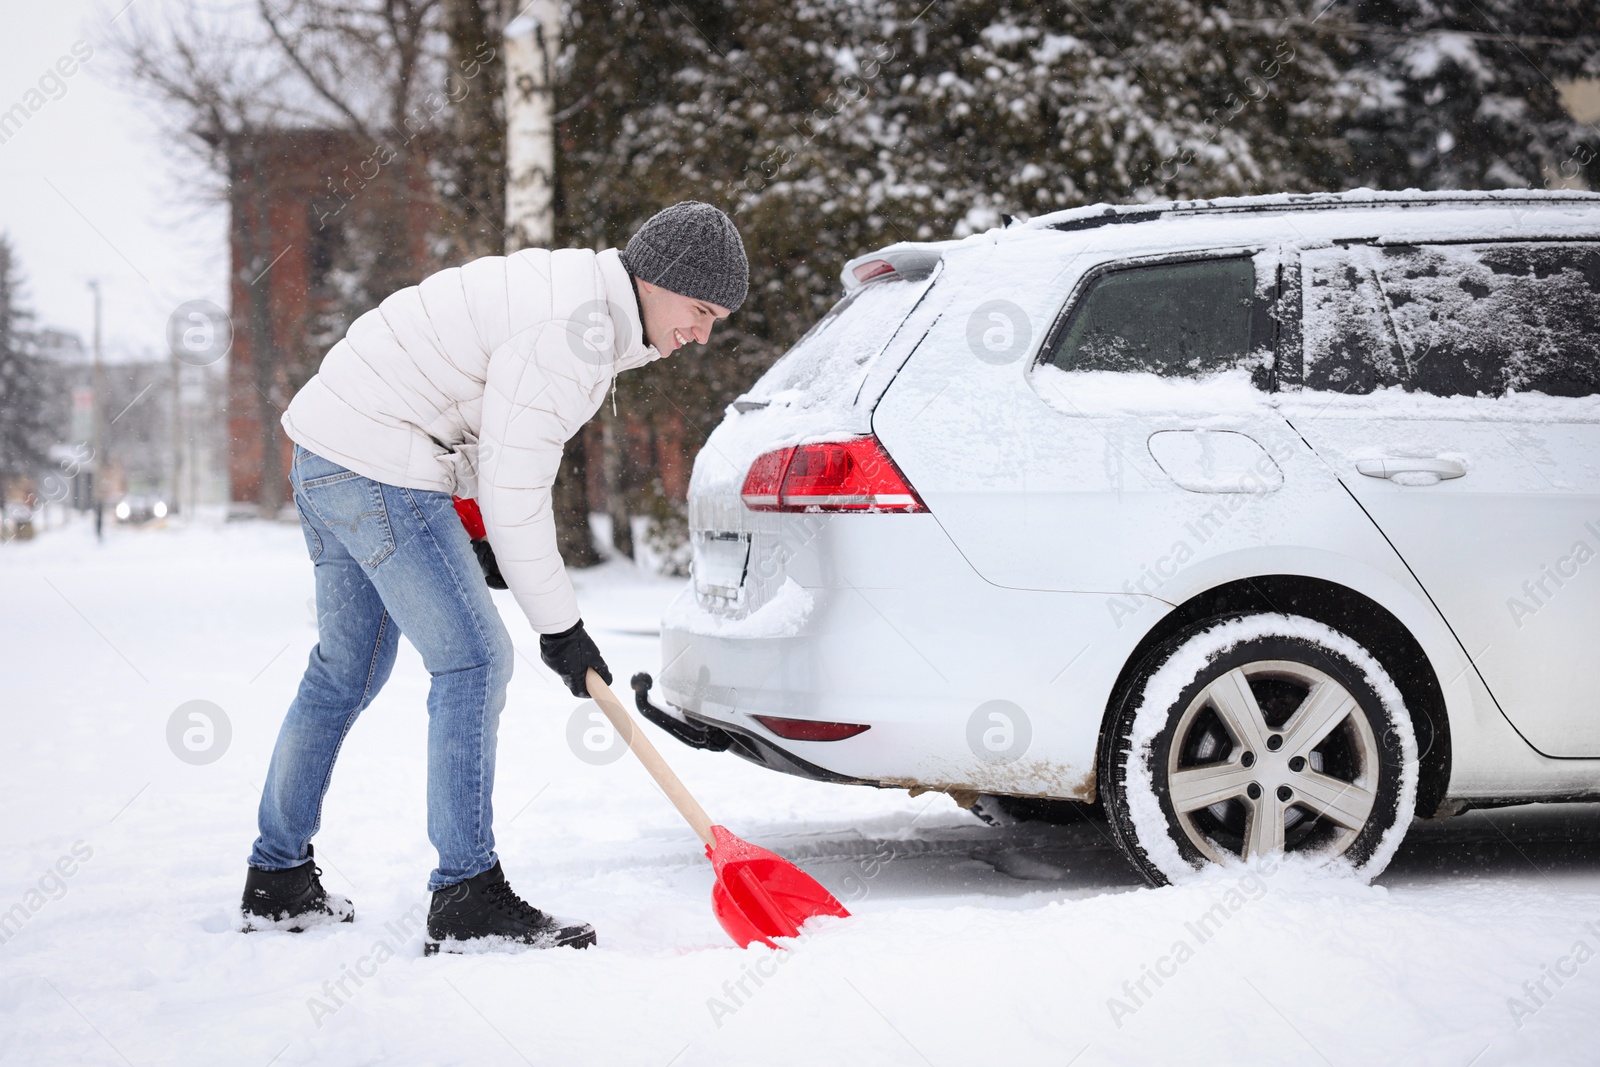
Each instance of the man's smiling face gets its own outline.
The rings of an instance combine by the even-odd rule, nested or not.
[[[646,342],[655,347],[664,356],[668,356],[678,348],[689,343],[706,344],[715,322],[728,316],[729,309],[713,303],[676,293],[641,279],[637,279]]]

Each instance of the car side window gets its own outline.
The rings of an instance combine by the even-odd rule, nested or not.
[[[1302,256],[1304,388],[1359,393],[1390,385],[1445,396],[1499,396],[1509,391],[1538,392],[1554,396],[1586,396],[1600,392],[1600,245],[1574,242],[1511,242],[1488,244],[1417,246],[1355,246],[1308,251]]]
[[[1251,258],[1240,257],[1159,264],[1111,271],[1093,280],[1072,311],[1064,331],[1046,361],[1065,371],[1144,371],[1172,377],[1195,377],[1250,364],[1255,273]]]
[[[1303,367],[1302,380],[1304,389],[1357,394],[1371,393],[1380,386],[1398,383],[1401,377],[1401,356],[1373,263],[1366,250],[1338,247],[1305,251],[1301,262]]]

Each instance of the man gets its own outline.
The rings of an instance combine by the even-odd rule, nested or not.
[[[315,573],[319,639],[279,734],[264,788],[243,899],[244,927],[301,930],[315,923],[353,920],[352,902],[323,891],[311,846],[339,746],[391,673],[401,632],[411,640],[429,670],[428,832],[440,859],[429,880],[428,952],[490,937],[543,947],[595,944],[590,925],[556,919],[523,902],[509,887],[494,850],[492,802],[497,727],[512,672],[513,649],[451,495],[476,498],[503,579],[540,638],[542,659],[578,697],[587,695],[586,669],[612,677],[584,624],[557,548],[550,493],[565,443],[597,410],[618,374],[709,338],[714,323],[738,308],[747,295],[749,266],[733,221],[710,205],[689,200],[651,217],[623,250],[527,250],[447,269],[395,294],[358,318],[287,408],[281,422],[295,446],[290,479]]]

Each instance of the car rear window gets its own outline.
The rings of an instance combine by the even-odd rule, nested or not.
[[[1251,259],[1242,257],[1171,263],[1118,270],[1096,278],[1074,308],[1065,331],[1046,362],[1064,371],[1150,372],[1167,377],[1199,377],[1245,365],[1250,349],[1255,274]]]
[[[745,399],[804,410],[852,406],[863,377],[874,358],[882,352],[926,288],[924,284],[905,281],[879,281],[862,286],[842,299],[758,380]]]
[[[1554,396],[1585,396],[1600,392],[1600,245],[1563,242],[1514,242],[1472,245],[1341,247],[1309,251],[1302,256],[1304,386],[1312,389],[1365,394],[1390,385],[1442,396],[1500,396],[1508,392],[1536,392]]]

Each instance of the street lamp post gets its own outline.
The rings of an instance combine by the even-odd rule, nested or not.
[[[188,520],[188,513],[180,504],[183,461],[183,437],[182,372],[183,364],[174,348],[169,353],[171,369],[171,462],[169,488],[169,514],[183,513],[184,521]]]
[[[101,287],[97,278],[88,282],[94,298],[92,389],[91,419],[92,423],[91,468],[91,496],[94,510],[96,541],[103,541],[103,503],[101,494],[102,448],[101,406],[103,381],[101,351]]]

